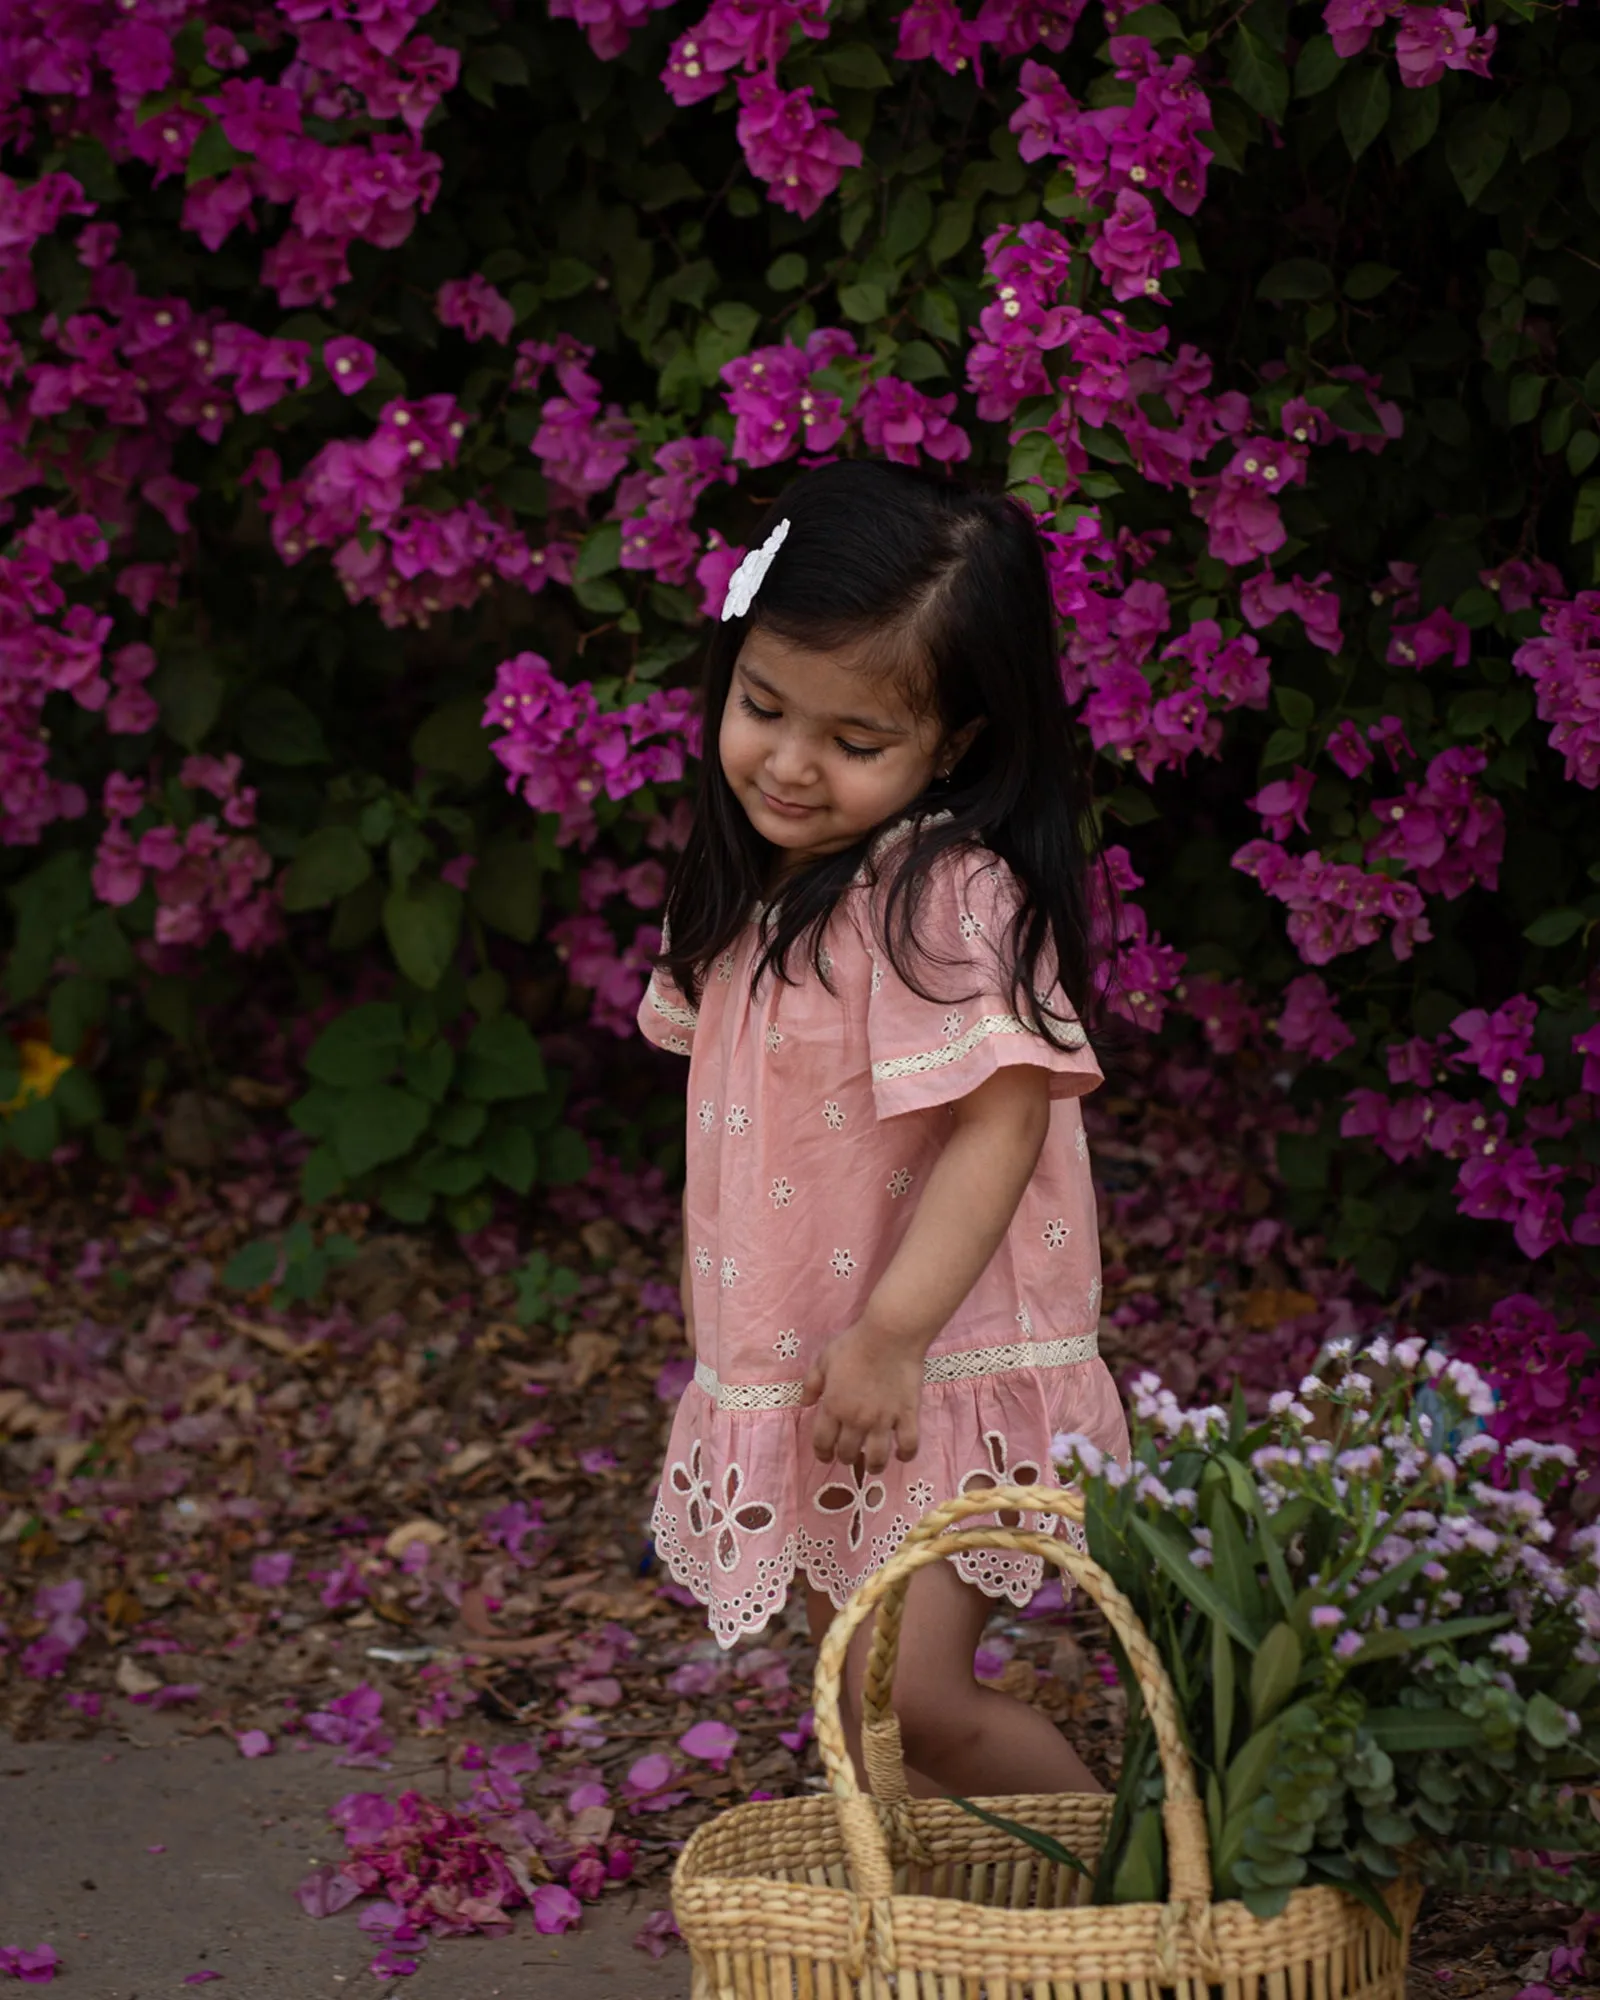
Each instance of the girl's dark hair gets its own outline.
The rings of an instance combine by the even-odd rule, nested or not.
[[[912,961],[929,957],[914,932],[921,886],[938,857],[961,847],[984,846],[1009,864],[1022,892],[1012,936],[999,944],[1018,1014],[1048,1036],[1056,1019],[1045,1003],[1056,978],[1081,1020],[1091,1016],[1093,966],[1086,814],[1077,743],[1062,683],[1043,551],[1029,513],[1011,500],[890,463],[855,461],[830,464],[796,479],[767,518],[790,526],[747,615],[714,627],[703,682],[705,742],[693,830],[674,871],[667,899],[668,945],[661,960],[682,993],[697,1003],[708,968],[762,905],[763,949],[755,970],[789,980],[789,955],[803,938],[816,971],[827,924],[884,829],[874,827],[849,849],[818,859],[786,880],[777,903],[766,903],[774,849],[753,827],[722,772],[716,738],[743,640],[753,626],[810,650],[827,651],[863,640],[920,711],[935,713],[948,733],[980,717],[984,724],[952,773],[904,810],[912,829],[885,852],[884,945],[895,972],[923,999],[944,1000],[921,985]]]

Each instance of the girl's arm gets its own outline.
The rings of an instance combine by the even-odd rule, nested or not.
[[[863,1453],[868,1471],[881,1472],[893,1451],[907,1461],[918,1449],[918,1420],[925,1353],[969,1293],[1003,1239],[1040,1156],[1050,1118],[1049,1072],[1026,1062],[1004,1067],[951,1107],[955,1128],[935,1164],[906,1233],[857,1322],[824,1350],[808,1374],[804,1402],[817,1405],[812,1447],[818,1460],[850,1464]]]

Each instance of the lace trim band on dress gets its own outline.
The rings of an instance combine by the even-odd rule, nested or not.
[[[652,1010],[677,1026],[694,1028],[698,1022],[698,1011],[687,1006],[679,1006],[665,999],[661,994],[652,975],[648,989],[648,996]]]
[[[889,1081],[907,1075],[937,1070],[963,1058],[990,1035],[1037,1034],[1036,1030],[1015,1015],[984,1015],[968,1031],[939,1048],[871,1064],[873,1083]],[[1076,1022],[1068,1022],[1051,1040],[1057,1046],[1075,1050],[1083,1047],[1087,1040],[1085,1030]]]
[[[1060,1339],[1015,1343],[930,1356],[924,1363],[924,1381],[938,1383],[975,1378],[1033,1367],[1049,1367],[1078,1364],[1098,1356],[1098,1331]],[[764,1384],[723,1384],[708,1363],[697,1362],[694,1376],[695,1384],[714,1400],[719,1409],[746,1411],[799,1407],[803,1398],[804,1380]]]

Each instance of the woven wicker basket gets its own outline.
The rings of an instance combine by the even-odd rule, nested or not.
[[[815,1686],[816,1732],[832,1794],[739,1806],[698,1829],[674,1870],[673,1908],[692,1957],[693,2000],[1157,2000],[1403,2000],[1410,1933],[1419,1897],[1414,1883],[1398,1883],[1389,1896],[1398,1936],[1366,1907],[1324,1886],[1295,1891],[1281,1916],[1259,1921],[1235,1900],[1213,1904],[1206,1823],[1164,1665],[1131,1606],[1096,1564],[1055,1535],[998,1525],[962,1530],[963,1540],[1040,1555],[1060,1568],[1100,1606],[1134,1665],[1156,1733],[1165,1778],[1169,1900],[1163,1904],[1081,1905],[1081,1877],[945,1801],[909,1798],[890,1693],[906,1588],[914,1571],[951,1553],[944,1531],[964,1517],[1012,1509],[1082,1519],[1078,1498],[1056,1489],[999,1487],[933,1508],[888,1562],[862,1585],[833,1622],[819,1653]],[[1112,1804],[1106,1796],[1048,1795],[988,1799],[990,1808],[1048,1833],[1086,1860],[1098,1853]],[[874,1793],[861,1795],[839,1720],[839,1684],[850,1636],[875,1609],[879,1612],[863,1688],[863,1752]]]

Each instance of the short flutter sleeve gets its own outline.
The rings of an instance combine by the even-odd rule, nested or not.
[[[1019,1015],[1004,961],[1020,891],[1006,863],[980,850],[965,849],[941,856],[925,886],[915,919],[916,940],[924,952],[910,968],[929,993],[964,997],[930,1001],[921,997],[897,975],[885,949],[880,921],[872,922],[873,967],[867,1022],[873,1096],[878,1117],[886,1118],[959,1100],[1004,1066],[1023,1062],[1049,1070],[1051,1097],[1077,1097],[1095,1088],[1103,1077],[1086,1035],[1057,987],[1043,995],[1060,1019],[1048,1040]]]
[[[660,1048],[684,1055],[692,1054],[698,1016],[665,970],[658,968],[652,972],[638,1011],[637,1023],[645,1038]]]

